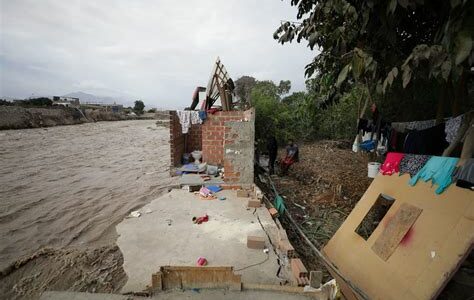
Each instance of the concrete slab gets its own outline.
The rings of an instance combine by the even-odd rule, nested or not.
[[[152,297],[127,296],[115,294],[97,294],[73,292],[46,292],[41,295],[40,300],[132,300],[149,299],[172,300],[190,299],[199,300],[218,300],[222,299],[243,300],[294,300],[315,299],[312,297],[300,294],[294,294],[271,291],[242,291],[210,290],[201,290],[199,291],[174,291],[164,292]]]
[[[157,272],[160,266],[195,266],[199,257],[206,257],[209,266],[233,266],[236,274],[241,274],[243,283],[277,284],[288,278],[278,278],[277,273],[279,269],[278,258],[272,246],[271,240],[276,244],[278,228],[265,207],[250,210],[246,208],[248,198],[236,198],[236,192],[228,190],[222,191],[216,195],[226,197],[226,200],[202,200],[196,195],[183,190],[173,190],[140,209],[144,212],[152,210],[138,218],[127,218],[116,227],[119,235],[117,243],[123,254],[124,260],[123,267],[129,279],[121,292],[137,292],[145,290],[146,286],[150,285],[152,273]],[[264,236],[270,251],[267,255],[261,250],[247,248],[247,235],[259,235]],[[200,225],[194,224],[191,218],[205,215],[209,215],[209,221]]]
[[[93,293],[74,292],[60,291],[48,291],[41,294],[40,300],[130,300],[134,298],[130,298],[129,296],[117,294]]]

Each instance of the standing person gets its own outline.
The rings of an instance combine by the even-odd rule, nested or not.
[[[281,161],[281,165],[282,173],[285,174],[287,173],[290,166],[294,163],[299,161],[299,149],[292,139],[290,139],[286,148],[286,157]]]
[[[269,173],[272,174],[274,173],[274,165],[277,157],[278,147],[277,141],[275,137],[275,136],[272,135],[268,138],[267,143],[267,148],[269,155]]]

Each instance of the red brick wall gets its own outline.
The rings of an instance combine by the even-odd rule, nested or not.
[[[198,124],[192,125],[187,134],[183,134],[182,131],[181,125],[177,116],[176,111],[170,111],[170,146],[171,162],[171,166],[176,166],[181,165],[181,158],[184,153],[189,153],[195,150],[202,150],[202,125]]]
[[[224,166],[224,143],[226,127],[224,122],[240,120],[244,118],[244,111],[220,111],[213,114],[208,114],[207,118],[202,125],[202,141],[203,161],[209,163],[207,164]]]
[[[175,111],[170,111],[170,116],[169,114],[170,120],[170,150],[171,166],[177,166],[181,163],[181,159],[184,152],[184,134],[182,134],[181,127],[180,123]]]

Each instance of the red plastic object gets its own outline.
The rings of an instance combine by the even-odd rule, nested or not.
[[[207,259],[203,257],[199,257],[199,259],[197,261],[197,265],[199,266],[203,266],[207,265]]]

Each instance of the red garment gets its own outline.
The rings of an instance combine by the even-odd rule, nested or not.
[[[293,164],[295,162],[293,158],[288,156],[284,158],[281,162],[282,165],[287,168]]]
[[[208,215],[207,214],[205,215],[197,218],[195,217],[193,218],[193,222],[197,224],[201,224],[208,221],[209,219]]]
[[[403,153],[389,152],[387,155],[386,159],[380,168],[380,172],[384,175],[391,175],[399,172],[399,169],[400,163],[404,155]]]

